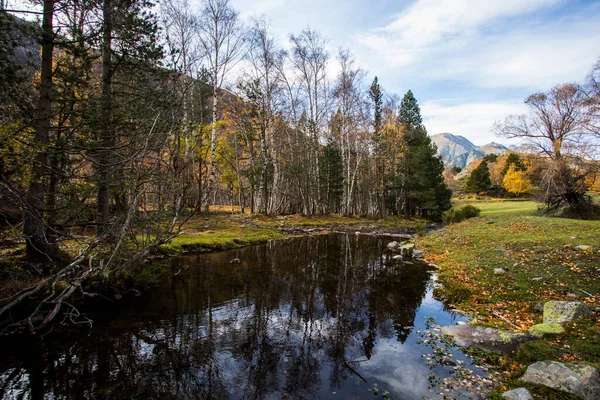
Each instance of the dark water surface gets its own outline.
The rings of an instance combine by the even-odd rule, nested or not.
[[[226,252],[188,256],[172,260],[173,272],[156,288],[117,303],[107,304],[92,313],[95,328],[73,335],[51,335],[22,349],[14,343],[0,343],[0,397],[8,399],[28,398],[187,399],[275,399],[286,398],[363,399],[382,398],[386,390],[392,399],[421,399],[425,396],[439,397],[440,388],[429,391],[431,375],[448,377],[452,367],[429,365],[425,355],[433,352],[430,344],[422,341],[427,318],[432,316],[439,325],[453,324],[460,318],[445,311],[442,304],[432,297],[432,275],[425,265],[392,262],[386,248],[389,239],[355,235],[329,235],[285,240]],[[459,350],[453,349],[455,357],[471,365]],[[233,258],[239,258],[241,263],[230,263]]]

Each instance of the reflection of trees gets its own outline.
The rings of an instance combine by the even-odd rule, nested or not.
[[[125,310],[108,312],[109,323],[92,331],[85,337],[39,350],[30,359],[14,355],[21,362],[14,371],[6,369],[0,360],[0,396],[17,382],[22,371],[29,374],[27,389],[32,397],[48,391],[56,397],[151,398],[261,398],[271,395],[278,397],[285,393],[292,398],[315,397],[327,379],[331,388],[339,387],[351,374],[344,361],[373,356],[377,339],[396,337],[404,343],[414,322],[416,311],[424,296],[428,275],[421,265],[386,264],[384,254],[386,242],[374,237],[331,235],[291,240],[224,253],[187,257],[174,261],[193,266],[186,273],[157,290],[129,304]],[[230,264],[229,260],[235,257],[241,258],[242,264]]]

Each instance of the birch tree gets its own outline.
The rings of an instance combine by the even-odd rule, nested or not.
[[[212,90],[212,121],[210,143],[209,179],[207,191],[204,195],[205,201],[205,210],[207,211],[210,204],[210,198],[214,188],[216,177],[216,154],[218,139],[216,122],[218,118],[218,101],[223,84],[231,71],[243,57],[245,49],[243,30],[238,18],[238,14],[230,5],[228,0],[204,0],[199,25],[198,37],[208,67]]]

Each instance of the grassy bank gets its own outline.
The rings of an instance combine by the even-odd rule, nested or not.
[[[482,209],[482,216],[427,235],[419,240],[419,245],[427,251],[429,260],[440,266],[439,277],[443,287],[435,293],[445,299],[449,307],[464,310],[475,318],[475,324],[496,326],[511,330],[525,330],[542,320],[542,315],[536,309],[536,304],[549,300],[582,301],[594,307],[599,305],[600,289],[600,222],[532,216],[535,204],[524,202],[486,202],[473,203]],[[566,334],[529,342],[513,357],[501,357],[494,361],[505,371],[505,383],[501,390],[521,385],[515,380],[524,373],[526,367],[535,361],[546,360],[588,363],[600,369],[600,325],[597,312],[591,318],[581,320],[567,327]],[[549,391],[539,387],[530,387],[534,393],[553,398],[570,398],[561,392]],[[494,268],[504,268],[507,272],[500,274],[494,274]],[[589,248],[577,249],[581,245],[593,246]]]

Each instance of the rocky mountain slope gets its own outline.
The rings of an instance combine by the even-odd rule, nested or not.
[[[455,135],[448,133],[439,133],[431,136],[432,140],[438,147],[438,153],[442,158],[446,165],[451,166],[456,166],[462,168],[466,167],[471,162],[483,157],[488,154],[495,154],[502,155],[509,149],[501,144],[493,142],[482,146],[477,146],[464,137],[459,135]]]

